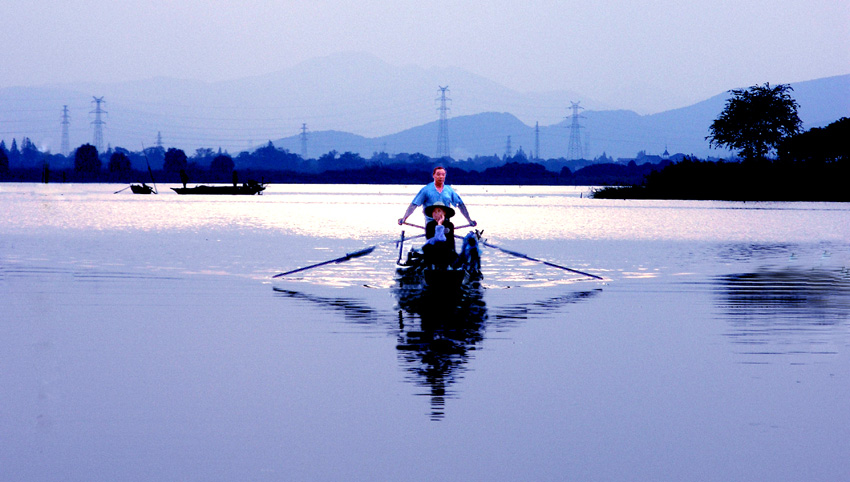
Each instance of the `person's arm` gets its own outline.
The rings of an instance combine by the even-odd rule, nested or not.
[[[461,213],[466,219],[470,225],[474,227],[477,226],[477,222],[471,219],[471,218],[464,203],[460,203],[457,207]]]
[[[407,209],[403,217],[398,220],[398,224],[401,225],[405,222],[408,217],[413,213],[418,206],[415,204],[411,203]]]

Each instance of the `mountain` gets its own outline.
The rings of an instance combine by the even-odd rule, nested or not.
[[[449,86],[449,142],[454,158],[505,153],[509,135],[513,152],[521,147],[528,154],[535,149],[534,122],[539,122],[540,149],[542,157],[566,157],[570,132],[568,107],[571,101],[581,101],[581,134],[590,158],[603,152],[614,157],[631,157],[641,150],[657,154],[665,149],[702,156],[719,154],[709,150],[705,139],[709,123],[721,112],[727,92],[695,105],[647,116],[620,110],[568,90],[543,93],[521,93],[459,68],[425,68],[391,65],[367,54],[345,53],[306,61],[289,69],[266,75],[216,82],[161,78],[119,83],[80,83],[0,88],[0,137],[10,146],[12,138],[28,137],[41,149],[60,152],[62,106],[67,104],[70,114],[69,133],[71,149],[93,140],[94,96],[105,98],[103,139],[109,144],[135,150],[152,145],[161,131],[164,147],[179,147],[191,156],[198,147],[222,148],[234,154],[274,141],[275,145],[301,153],[299,134],[305,124],[309,135],[308,156],[315,157],[331,150],[360,152],[366,158],[376,151],[436,154],[439,86]],[[826,124],[850,113],[850,75],[793,84],[806,127]]]
[[[730,94],[725,92],[694,105],[651,115],[642,116],[627,110],[581,111],[580,126],[583,147],[589,147],[589,158],[604,154],[611,157],[635,157],[641,150],[651,154],[660,154],[667,149],[671,153],[693,154],[703,158],[725,156],[729,152],[710,148],[706,139],[710,125],[722,110]],[[513,153],[522,148],[528,155],[535,151],[535,128],[522,122],[514,114],[487,112],[450,118],[448,122],[449,142],[453,158],[464,159],[478,155],[504,155],[509,135]],[[366,158],[375,152],[420,152],[432,156],[436,154],[438,122],[431,122],[390,135],[372,138],[357,136],[342,137],[337,133],[314,132],[309,134],[308,156],[315,157],[330,150],[358,152]],[[792,94],[800,105],[799,114],[806,128],[823,126],[850,114],[850,75],[846,75],[790,84],[794,90]],[[571,121],[566,119],[553,125],[539,127],[540,158],[565,157],[568,151]],[[301,153],[300,136],[291,136],[273,141],[275,146]]]

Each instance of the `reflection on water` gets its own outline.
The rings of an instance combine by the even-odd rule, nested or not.
[[[460,379],[465,371],[471,352],[483,341],[488,312],[483,289],[477,280],[452,290],[429,288],[415,284],[408,284],[400,280],[393,290],[398,304],[399,331],[397,335],[398,341],[399,360],[407,374],[407,380],[427,391],[421,394],[431,397],[431,420],[441,420],[445,413],[445,399],[456,395],[450,387]]]
[[[326,309],[341,313],[346,321],[358,324],[367,324],[387,328],[390,335],[397,338],[398,361],[405,372],[407,381],[425,390],[417,395],[430,397],[430,419],[437,421],[444,419],[446,400],[458,397],[458,391],[452,388],[464,376],[473,353],[484,342],[487,329],[501,331],[517,323],[558,310],[566,305],[582,301],[600,293],[601,289],[569,293],[532,302],[489,308],[484,298],[487,288],[478,282],[470,282],[455,291],[424,289],[420,286],[397,283],[392,289],[396,304],[394,311],[376,309],[353,297],[334,297],[315,295],[280,287],[273,288],[278,295],[314,303]]]
[[[763,363],[781,356],[833,354],[837,351],[833,347],[842,335],[841,327],[846,324],[850,313],[850,271],[843,269],[781,270],[726,275],[715,278],[720,296],[718,304],[723,316],[731,325],[732,331],[728,334],[736,343],[745,347],[743,354],[756,356],[752,363]]]
[[[325,308],[339,312],[344,316],[347,321],[360,324],[378,324],[383,322],[381,314],[377,311],[361,301],[355,299],[345,298],[323,297],[283,288],[277,286],[273,288],[275,292],[283,296],[315,303]]]

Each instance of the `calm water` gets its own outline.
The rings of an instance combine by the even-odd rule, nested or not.
[[[419,186],[273,186],[257,197],[178,196],[162,185],[158,196],[112,194],[125,185],[41,185],[0,183],[0,480],[224,480],[780,480],[835,481],[850,475],[850,412],[847,407],[850,355],[850,206],[839,204],[592,200],[584,188],[456,186],[490,243],[604,277],[601,282],[485,249],[483,286],[456,303],[422,298],[399,290],[392,279],[400,229],[395,223]],[[283,281],[272,275],[378,244],[372,256],[313,269]]]

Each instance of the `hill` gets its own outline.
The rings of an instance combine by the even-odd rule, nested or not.
[[[369,55],[348,53],[310,60],[288,70],[262,76],[210,83],[161,77],[125,83],[82,83],[0,89],[0,137],[9,145],[13,138],[29,137],[40,149],[60,152],[62,105],[67,105],[71,114],[69,132],[71,149],[92,140],[92,96],[105,96],[104,142],[134,150],[153,144],[161,131],[164,147],[179,147],[191,155],[197,147],[222,148],[234,154],[273,142],[299,154],[301,125],[306,124],[309,134],[308,155],[314,157],[331,150],[358,152],[367,157],[374,152],[419,152],[434,156],[436,148],[438,85],[450,85],[449,141],[453,157],[504,155],[509,135],[512,149],[532,153],[535,145],[535,122],[539,122],[540,155],[546,159],[566,156],[570,130],[568,117],[570,101],[582,101],[581,123],[585,156],[634,157],[639,150],[658,154],[665,149],[703,157],[723,154],[709,150],[704,138],[710,123],[719,113],[729,93],[725,92],[692,106],[646,116],[608,106],[570,90],[542,93],[524,93],[511,90],[495,82],[456,68],[434,69],[391,65]],[[806,128],[826,124],[850,113],[850,75],[793,83]]]

